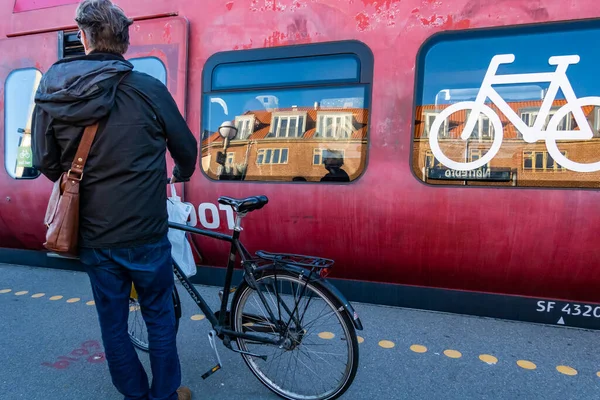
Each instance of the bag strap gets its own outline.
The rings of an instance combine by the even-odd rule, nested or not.
[[[84,131],[83,136],[80,143],[74,159],[72,163],[71,168],[67,174],[68,179],[72,179],[76,180],[81,181],[83,174],[83,170],[88,157],[91,146],[94,140],[95,136],[97,132],[99,123],[97,122],[94,124],[86,127]],[[74,173],[79,177],[72,177]]]
[[[71,168],[67,173],[67,178],[81,181],[83,174],[83,170],[98,128],[99,121],[94,124],[86,127],[84,131],[83,136],[74,159],[72,163]],[[125,77],[129,75],[130,71],[128,71],[121,76],[117,85],[117,89]],[[80,177],[72,177],[72,174],[78,174]]]

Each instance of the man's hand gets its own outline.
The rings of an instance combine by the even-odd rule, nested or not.
[[[173,169],[172,176],[169,181],[171,183],[180,183],[187,182],[191,179],[187,178],[182,178],[179,172],[179,168],[178,168],[177,164],[176,164]]]

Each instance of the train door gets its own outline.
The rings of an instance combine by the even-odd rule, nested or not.
[[[0,247],[21,247],[28,241],[34,241],[41,245],[43,237],[43,215],[52,184],[31,167],[31,139],[30,130],[34,95],[42,75],[57,59],[58,37],[57,33],[53,32],[0,40],[0,83],[0,158],[3,166],[0,170]]]
[[[31,118],[34,102],[34,95],[42,75],[53,63],[62,58],[83,55],[83,48],[76,36],[75,30],[30,35],[0,40],[0,54],[4,55],[0,61],[0,95],[3,100],[0,104],[0,157],[4,168],[0,168],[0,247],[41,249],[44,238],[43,219],[52,183],[32,167],[31,150]],[[167,86],[183,115],[185,115],[187,72],[188,23],[183,17],[167,17],[134,22],[130,29],[130,47],[125,57],[133,63],[135,69],[145,72],[160,80]],[[173,161],[167,156],[169,172],[173,166]]]

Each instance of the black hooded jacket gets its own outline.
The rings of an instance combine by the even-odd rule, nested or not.
[[[36,96],[32,127],[34,166],[52,181],[58,180],[63,172],[69,171],[85,127],[99,120],[99,127],[88,157],[80,187],[80,246],[95,248],[127,247],[155,242],[168,232],[168,225],[166,185],[168,181],[165,154],[168,149],[176,164],[173,174],[179,181],[187,181],[193,175],[197,158],[197,142],[180,113],[171,95],[162,83],[149,75],[132,70],[134,66],[118,54],[92,53],[86,56],[61,60],[53,65],[42,78]]]

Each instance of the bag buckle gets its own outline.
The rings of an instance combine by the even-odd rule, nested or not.
[[[73,179],[71,180],[81,181],[83,177],[83,172],[82,172],[80,177],[79,178],[75,178],[70,176],[71,172],[72,172],[70,168],[69,171],[67,173],[67,179]]]

